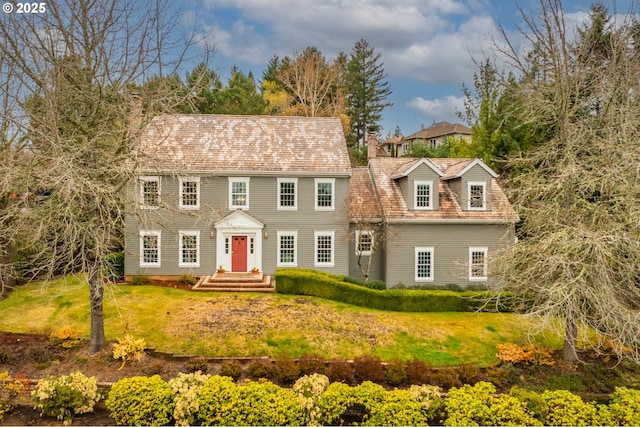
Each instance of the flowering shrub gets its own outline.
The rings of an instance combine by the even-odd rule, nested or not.
[[[515,365],[553,365],[554,361],[551,348],[539,348],[529,344],[522,346],[511,343],[497,344],[498,351],[497,358],[503,362],[511,363]]]
[[[77,371],[67,376],[52,377],[39,380],[35,388],[32,392],[33,401],[36,409],[40,409],[42,414],[56,417],[58,419],[63,421],[66,426],[72,422],[75,415],[93,411],[94,406],[100,398],[97,388],[96,379],[93,377],[89,378]]]
[[[420,404],[425,415],[429,419],[434,418],[436,413],[442,404],[441,394],[441,390],[439,387],[430,385],[412,385],[408,390],[412,397]]]
[[[50,335],[50,343],[61,347],[67,349],[73,348],[79,345],[81,341],[78,336],[78,331],[73,328],[69,326],[64,326],[59,329]]]
[[[123,368],[128,361],[141,361],[145,356],[145,352],[146,344],[144,339],[136,339],[127,333],[124,338],[119,338],[118,343],[113,345],[113,359],[122,359],[122,364],[119,369]]]
[[[4,414],[13,408],[13,400],[24,390],[24,386],[22,382],[15,380],[9,375],[7,371],[0,372],[0,420],[2,420]]]
[[[309,426],[321,426],[320,420],[322,415],[318,406],[318,401],[330,383],[329,378],[321,374],[313,374],[298,379],[293,386],[292,390],[297,394],[297,398],[302,410],[303,424]]]
[[[119,380],[112,386],[105,404],[110,411],[113,419],[120,425],[168,425],[172,420],[172,415],[175,407],[174,400],[175,392],[158,374],[150,377],[136,376]]]
[[[201,389],[211,376],[198,372],[187,374],[182,373],[173,379],[169,380],[168,384],[175,393],[174,401],[175,405],[173,416],[176,426],[187,426],[194,425],[195,421],[195,415],[198,413],[199,405],[197,398],[197,392]]]

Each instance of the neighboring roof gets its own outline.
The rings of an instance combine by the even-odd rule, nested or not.
[[[163,171],[255,172],[259,173],[282,172],[305,172],[350,175],[351,166],[341,123],[338,118],[246,115],[245,116],[196,114],[192,115],[164,115],[155,117],[147,126],[141,135],[140,148],[145,160],[145,168]]]
[[[429,140],[434,138],[438,138],[451,135],[471,135],[471,129],[465,125],[459,124],[454,124],[444,121],[442,122],[436,123],[415,133],[403,138],[403,140],[414,140],[418,139],[425,140]]]
[[[491,178],[491,210],[483,211],[463,211],[457,199],[446,180],[442,179],[438,181],[439,203],[439,210],[409,210],[399,185],[392,177],[400,170],[408,170],[420,159],[412,158],[375,158],[368,161],[377,194],[385,216],[390,221],[415,220],[434,221],[461,220],[499,222],[515,222],[519,219],[495,178]],[[469,165],[474,163],[476,159],[434,158],[429,158],[429,162],[439,169],[446,176],[459,172]]]
[[[356,220],[360,219],[372,222],[378,219],[382,218],[382,211],[379,200],[375,192],[368,167],[357,167],[352,169],[352,174],[350,180],[350,192],[348,200],[349,216],[352,220]]]

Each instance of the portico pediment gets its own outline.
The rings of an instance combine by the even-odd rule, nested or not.
[[[250,229],[262,229],[266,225],[245,212],[246,211],[238,210],[231,213],[215,223],[215,229],[231,229],[235,230]]]

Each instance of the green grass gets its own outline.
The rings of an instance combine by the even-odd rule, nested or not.
[[[505,342],[521,343],[527,339],[528,321],[514,314],[438,313],[399,313],[362,308],[316,298],[291,295],[265,294],[200,293],[169,288],[124,285],[106,287],[104,304],[106,339],[115,340],[127,333],[146,340],[148,346],[165,352],[203,356],[273,356],[288,354],[294,357],[315,353],[327,358],[351,358],[366,354],[374,354],[385,360],[396,358],[407,360],[418,358],[434,366],[449,366],[472,363],[486,365],[495,362],[496,345]],[[7,298],[0,302],[0,331],[48,334],[66,325],[76,328],[85,337],[89,337],[89,295],[87,286],[80,278],[72,277],[64,280],[31,284],[17,289]],[[537,336],[541,344],[560,348],[559,337]]]

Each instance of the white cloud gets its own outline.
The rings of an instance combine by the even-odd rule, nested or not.
[[[442,98],[430,100],[418,97],[406,103],[407,107],[417,110],[426,123],[430,123],[433,121],[438,121],[461,122],[456,113],[464,110],[464,97],[446,96]]]

